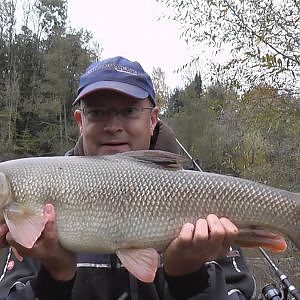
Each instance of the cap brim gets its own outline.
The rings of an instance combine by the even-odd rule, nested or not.
[[[131,85],[126,83],[113,81],[103,81],[99,82],[96,82],[89,85],[84,88],[73,102],[73,106],[74,105],[81,99],[91,93],[96,92],[94,91],[109,90],[115,91],[117,92],[131,96],[138,99],[145,99],[149,96],[147,92],[143,89],[139,87]]]

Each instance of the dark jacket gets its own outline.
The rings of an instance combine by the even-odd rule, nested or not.
[[[123,268],[115,255],[100,255],[82,254],[78,255],[77,271],[75,278],[67,282],[55,281],[44,267],[34,260],[26,257],[20,264],[8,248],[7,252],[3,258],[0,267],[0,300],[50,299],[106,300],[125,299],[157,300],[188,299],[201,300],[205,299],[218,300],[228,299],[233,300],[254,299],[255,291],[254,279],[250,274],[242,256],[234,258],[224,258],[214,262],[207,263],[199,271],[185,276],[175,277],[166,276],[162,267],[158,268],[154,283],[144,283],[136,279]],[[152,138],[150,149],[168,150],[174,152],[178,152],[174,134],[165,124],[160,121],[155,130],[155,134]],[[83,155],[81,138],[74,147],[66,155]]]

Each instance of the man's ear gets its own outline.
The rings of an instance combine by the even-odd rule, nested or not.
[[[155,127],[158,121],[159,109],[158,107],[154,107],[151,112],[150,120],[151,124],[150,123],[151,134],[152,136]]]
[[[82,133],[82,115],[80,110],[78,109],[77,108],[74,112],[74,117],[77,124],[79,128],[81,135]]]

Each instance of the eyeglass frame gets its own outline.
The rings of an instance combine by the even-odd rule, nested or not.
[[[87,119],[91,122],[102,122],[104,121],[113,114],[124,121],[135,120],[140,119],[141,115],[144,110],[153,110],[155,106],[151,107],[146,107],[130,105],[124,108],[118,110],[114,109],[107,109],[99,107],[97,107],[81,106],[79,109]],[[101,117],[93,117],[96,119],[92,119],[92,117],[89,118],[88,114],[86,113],[86,109],[93,109],[104,112],[105,114]],[[130,108],[138,109],[137,110],[138,116],[133,117],[129,117],[124,115],[126,110]]]

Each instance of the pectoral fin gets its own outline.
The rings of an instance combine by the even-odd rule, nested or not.
[[[148,283],[153,282],[159,263],[159,256],[156,250],[152,248],[148,248],[146,249],[119,249],[116,253],[122,263],[127,270],[133,275],[140,280]]]
[[[28,210],[16,203],[12,203],[9,207],[4,210],[4,216],[5,220],[13,239],[18,243],[23,246],[27,248],[32,248],[37,239],[40,237],[41,233],[44,229],[46,222],[45,218],[43,214],[38,215]]]
[[[283,236],[279,234],[270,231],[270,230],[263,228],[240,228],[239,231],[238,237],[236,241],[240,246],[245,247],[263,247],[269,249],[274,252],[280,252],[284,251],[287,247],[287,244]]]

